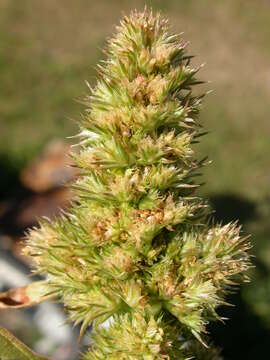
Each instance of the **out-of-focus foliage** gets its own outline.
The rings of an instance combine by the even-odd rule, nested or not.
[[[0,351],[1,359],[6,360],[46,360],[45,357],[42,357],[34,353],[5,329],[4,329],[0,327]]]

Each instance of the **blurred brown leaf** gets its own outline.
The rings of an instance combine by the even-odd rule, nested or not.
[[[70,151],[70,146],[62,141],[54,141],[48,144],[40,155],[29,164],[21,173],[21,181],[26,188],[38,193],[42,193],[59,187],[72,180],[76,175],[76,169],[72,165],[72,161],[69,155]]]
[[[25,286],[11,289],[5,292],[0,293],[0,309],[8,309],[15,308],[13,309],[21,308],[30,307],[42,302],[53,298],[53,295],[48,295],[48,291],[47,286],[45,281],[38,281]]]

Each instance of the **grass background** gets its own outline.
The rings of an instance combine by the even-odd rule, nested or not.
[[[95,82],[95,64],[103,57],[102,48],[107,37],[113,32],[121,14],[127,13],[133,8],[143,8],[144,1],[72,0],[25,0],[21,1],[9,0],[0,0],[0,66],[1,76],[0,99],[0,155],[2,159],[7,157],[15,169],[20,168],[35,155],[48,140],[54,137],[62,138],[75,133],[77,127],[71,119],[77,119],[82,108],[72,99],[79,98],[86,90],[84,80]],[[196,62],[207,64],[201,73],[201,77],[212,82],[208,87],[216,90],[206,101],[201,120],[211,132],[201,148],[215,162],[206,173],[210,190],[215,192],[234,191],[245,196],[256,198],[263,197],[269,192],[270,170],[270,161],[267,153],[270,147],[269,139],[270,123],[267,115],[268,111],[270,90],[270,44],[268,40],[270,36],[270,1],[236,0],[173,0],[159,1],[148,2],[155,9],[163,10],[170,20],[174,31],[184,31],[184,37],[191,41],[190,52],[197,55]]]
[[[214,163],[204,171],[205,185],[200,192],[209,198],[216,210],[217,219],[227,221],[239,218],[244,225],[244,232],[251,232],[257,268],[251,274],[253,280],[236,299],[241,308],[229,314],[233,317],[227,326],[227,330],[214,329],[216,341],[223,347],[226,359],[252,359],[266,348],[270,324],[270,245],[269,241],[270,227],[269,221],[270,211],[270,123],[269,118],[270,76],[270,0],[156,0],[143,2],[139,0],[45,0],[0,0],[0,170],[0,193],[2,197],[10,196],[17,186],[19,170],[36,155],[49,140],[74,135],[77,129],[74,119],[79,119],[82,108],[74,99],[78,99],[87,91],[84,80],[95,83],[95,64],[104,57],[102,51],[106,38],[111,35],[121,15],[134,8],[143,9],[145,3],[165,13],[169,18],[175,32],[184,32],[184,38],[191,41],[189,51],[196,56],[195,63],[207,63],[201,72],[201,79],[212,81],[206,88],[215,90],[206,99],[200,120],[211,134],[203,138],[197,152],[203,155],[207,154]]]

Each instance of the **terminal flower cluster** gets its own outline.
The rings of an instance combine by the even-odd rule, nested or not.
[[[200,68],[191,66],[192,57],[186,53],[187,44],[180,36],[169,34],[167,19],[146,10],[141,13],[135,12],[124,18],[107,47],[107,59],[99,65],[99,78],[97,84],[85,99],[86,108],[79,133],[80,152],[72,155],[81,175],[73,185],[74,197],[70,210],[54,221],[42,220],[39,227],[30,231],[25,252],[33,258],[37,271],[47,275],[48,287],[64,304],[72,321],[81,325],[81,335],[92,324],[92,346],[83,356],[85,360],[133,360],[220,359],[218,352],[210,347],[206,334],[208,321],[220,318],[216,309],[225,303],[225,295],[238,282],[246,279],[245,272],[249,267],[248,240],[240,235],[240,227],[235,223],[212,225],[210,209],[206,202],[195,194],[200,184],[196,182],[199,169],[208,163],[206,159],[198,159],[193,146],[203,134],[198,115],[204,95],[193,89],[202,82],[196,77]]]

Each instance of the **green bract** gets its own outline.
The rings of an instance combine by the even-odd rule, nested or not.
[[[75,197],[69,212],[54,222],[42,221],[40,228],[30,231],[26,252],[34,257],[37,270],[47,275],[48,285],[65,305],[74,324],[81,323],[82,334],[91,322],[94,326],[93,345],[84,358],[89,360],[106,359],[140,359],[144,360],[161,359],[219,359],[215,350],[204,349],[206,326],[210,319],[218,318],[215,308],[224,303],[224,295],[228,289],[243,277],[242,273],[249,267],[248,242],[239,236],[239,228],[234,224],[211,226],[208,220],[210,212],[207,205],[193,193],[198,185],[194,181],[198,168],[206,164],[205,160],[196,159],[192,145],[202,133],[197,117],[203,95],[197,96],[192,93],[193,86],[202,83],[195,78],[199,69],[190,65],[191,56],[186,54],[186,45],[178,35],[169,35],[166,20],[145,10],[142,14],[135,12],[124,18],[117,30],[117,34],[110,40],[107,51],[108,59],[99,67],[100,75],[97,85],[85,101],[87,108],[79,133],[81,149],[74,159],[82,174],[73,186]],[[101,326],[108,319],[107,326]]]

